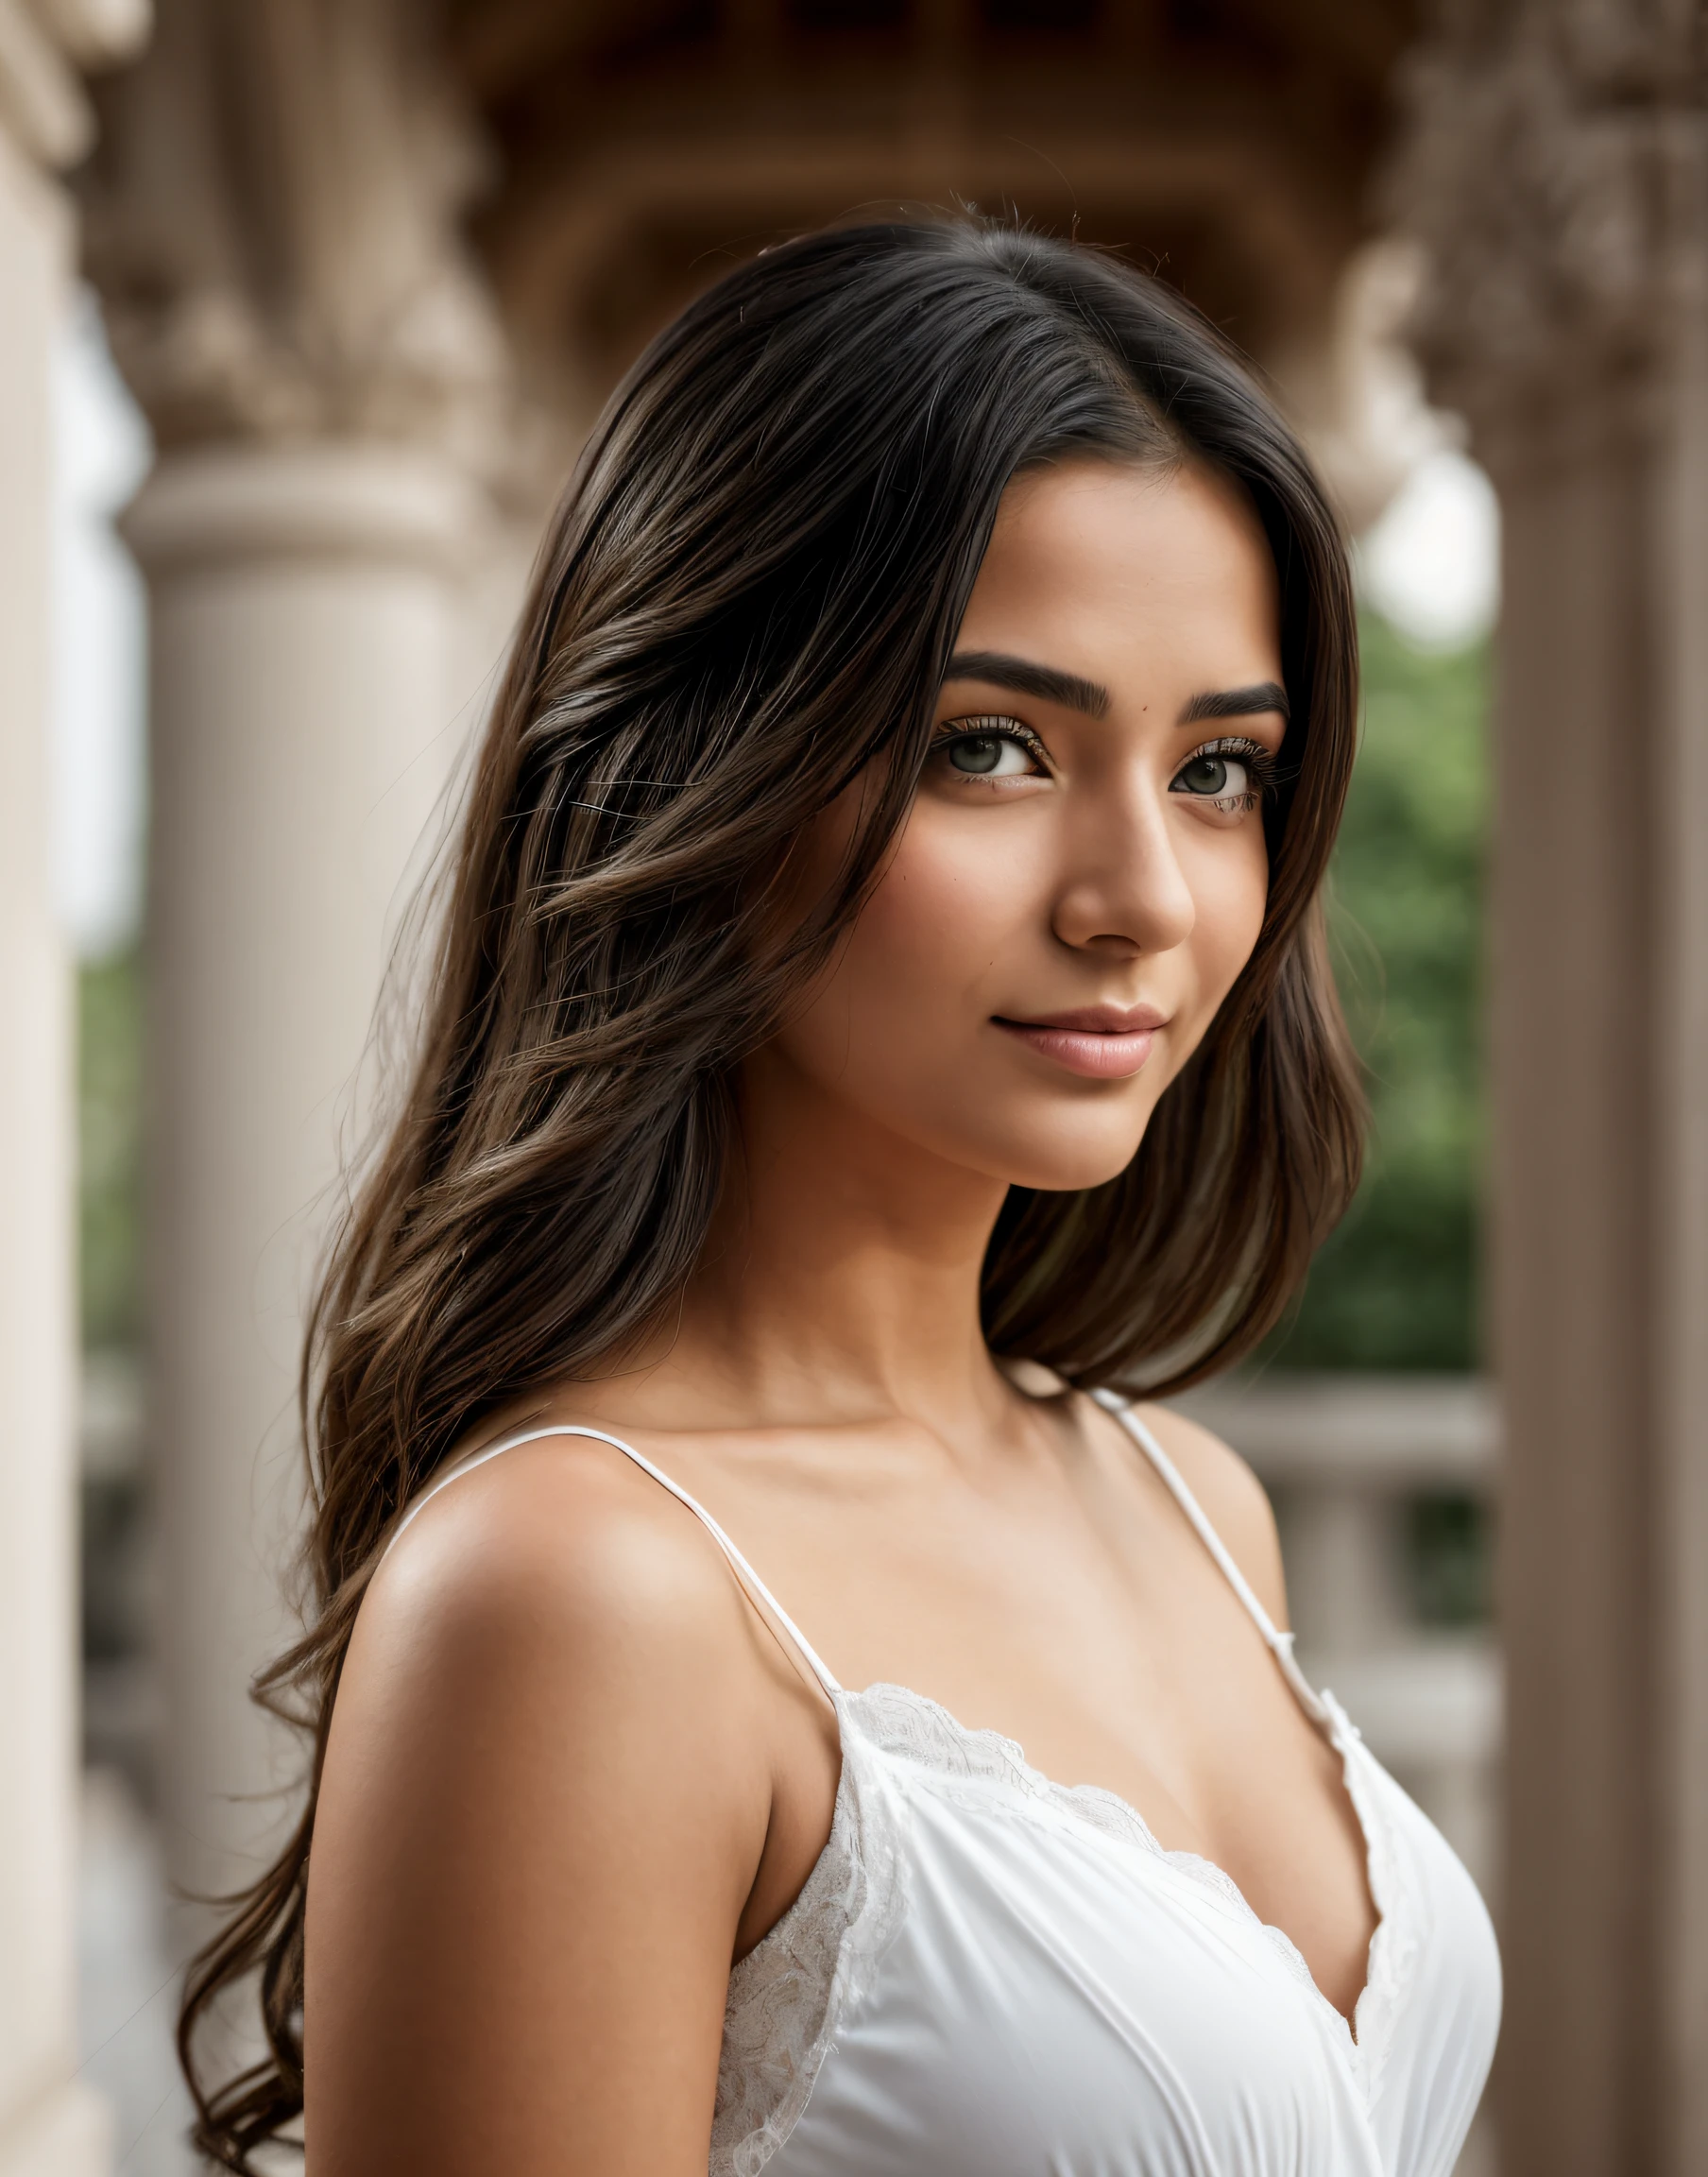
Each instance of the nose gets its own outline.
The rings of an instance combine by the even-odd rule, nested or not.
[[[1053,933],[1064,944],[1121,958],[1166,951],[1184,943],[1195,927],[1196,906],[1160,796],[1147,782],[1136,779],[1107,783],[1064,817],[1064,867],[1052,919]]]

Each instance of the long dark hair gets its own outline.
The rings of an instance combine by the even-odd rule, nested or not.
[[[312,1481],[311,1629],[258,1688],[313,1734],[309,1803],[285,1850],[192,1969],[179,2032],[206,2153],[235,2170],[302,2111],[303,1910],[316,1793],[342,1661],[366,1584],[402,1505],[482,1418],[535,1390],[603,1373],[672,1306],[701,1253],[734,1136],[733,1071],[776,1028],[859,907],[915,789],[936,692],[1005,487],[1023,468],[1073,454],[1212,465],[1243,487],[1274,555],[1290,722],[1269,825],[1268,912],[1252,959],[1123,1174],[1082,1193],[1012,1190],[983,1261],[983,1321],[994,1351],[1047,1363],[1076,1383],[1178,1388],[1246,1354],[1276,1320],[1358,1181],[1363,1107],[1322,942],[1319,894],[1353,759],[1358,653],[1348,567],[1335,521],[1295,440],[1220,336],[1165,286],[1099,253],[1015,231],[959,222],[863,226],[806,236],[734,271],[658,336],[614,395],[553,522],[471,783],[412,1072],[399,1112],[339,1230],[307,1332],[302,1401]],[[804,919],[779,917],[780,881],[802,829],[860,773],[876,782],[841,877]],[[257,1972],[269,2058],[222,2085],[200,2081],[193,2044],[224,1990]]]

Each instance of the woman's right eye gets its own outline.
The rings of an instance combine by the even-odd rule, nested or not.
[[[994,723],[987,727],[981,722],[977,728],[965,729],[940,736],[934,752],[952,775],[971,780],[1007,779],[1040,775],[1045,769],[1041,749],[1033,746],[1032,737],[1011,727],[1004,729]]]

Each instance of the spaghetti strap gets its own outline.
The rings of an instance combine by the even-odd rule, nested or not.
[[[1091,1394],[1096,1402],[1116,1418],[1145,1454],[1247,1611],[1303,1708],[1313,1721],[1323,1723],[1331,1720],[1329,1706],[1305,1676],[1294,1656],[1294,1635],[1277,1628],[1170,1457],[1126,1398],[1112,1391],[1100,1389]]]
[[[459,1479],[504,1453],[529,1443],[557,1437],[577,1437],[601,1442],[618,1449],[697,1518],[724,1553],[743,1590],[764,1620],[780,1633],[833,1704],[843,1688],[721,1524],[693,1498],[631,1445],[605,1431],[581,1426],[556,1425],[520,1431],[466,1456],[432,1482],[407,1508],[386,1546],[388,1551],[431,1499]]]

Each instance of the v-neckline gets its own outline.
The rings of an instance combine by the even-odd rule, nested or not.
[[[1372,2043],[1378,2001],[1375,1991],[1388,1978],[1379,1970],[1394,1940],[1393,1899],[1388,1893],[1386,1831],[1358,1768],[1362,1738],[1332,1695],[1319,1694],[1326,1712],[1320,1727],[1342,1763],[1342,1783],[1364,1845],[1365,1878],[1377,1918],[1365,1953],[1365,1977],[1349,2017],[1324,1994],[1299,1946],[1285,1929],[1257,1913],[1235,1877],[1217,1861],[1200,1853],[1163,1846],[1143,1813],[1124,1796],[1102,1785],[1061,1783],[1029,1761],[1021,1745],[997,1729],[968,1727],[932,1697],[895,1682],[878,1681],[858,1691],[841,1688],[834,1698],[839,1732],[845,1730],[847,1709],[855,1708],[854,1726],[861,1728],[860,1706],[899,1699],[940,1743],[946,1739],[976,1764],[966,1772],[1014,1791],[1017,1798],[1050,1803],[1084,1820],[1086,1802],[1099,1803],[1117,1812],[1121,1826],[1155,1859],[1227,1899],[1282,1951],[1333,2026],[1356,2067],[1363,2071]],[[897,1748],[870,1731],[861,1730],[867,1742],[934,1770],[958,1773],[947,1764],[931,1760],[917,1744]],[[837,1797],[841,1796],[848,1774],[845,1743]],[[1111,1834],[1109,1824],[1090,1823],[1103,1834]]]

